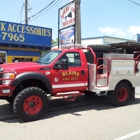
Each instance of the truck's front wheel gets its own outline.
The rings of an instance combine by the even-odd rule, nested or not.
[[[16,115],[22,119],[22,120],[27,121],[31,121],[39,119],[45,112],[47,107],[48,101],[48,99],[44,91],[41,89],[37,87],[29,87],[25,89],[20,92],[16,97],[13,104],[13,109]]]
[[[116,106],[122,106],[127,104],[130,98],[130,88],[128,84],[124,82],[119,83],[116,87],[115,90],[109,93],[109,98],[112,104]]]

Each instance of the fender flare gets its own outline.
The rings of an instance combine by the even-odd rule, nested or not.
[[[23,81],[30,79],[37,79],[43,82],[48,89],[50,94],[51,92],[52,94],[52,86],[48,78],[44,75],[40,73],[34,72],[24,72],[26,73],[22,73],[18,75],[17,75],[16,79],[12,82],[10,86],[16,86]]]

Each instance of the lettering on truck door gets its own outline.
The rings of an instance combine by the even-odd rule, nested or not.
[[[87,86],[87,82],[88,74],[87,69],[83,69],[82,64],[82,62],[79,52],[75,52],[75,51],[73,52],[68,52],[64,54],[63,55],[59,60],[63,59],[67,59],[68,61],[68,70],[58,70],[57,75],[54,76],[54,82],[56,79],[56,83],[59,83],[53,88],[59,88],[63,91],[67,91],[66,92],[73,90],[74,91],[80,90],[79,89],[80,86],[81,91],[84,86]]]

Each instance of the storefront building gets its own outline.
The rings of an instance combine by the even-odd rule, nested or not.
[[[1,60],[5,63],[18,62],[31,61],[35,61],[41,54],[41,50],[50,50],[51,48],[52,33],[52,29],[44,27],[40,27],[36,26],[21,24],[17,23],[13,23],[4,21],[0,21],[0,62],[1,64]]]

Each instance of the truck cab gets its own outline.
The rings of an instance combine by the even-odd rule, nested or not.
[[[51,92],[55,95],[56,93],[63,94],[64,92],[75,91],[82,91],[86,90],[88,83],[88,67],[86,59],[84,53],[81,49],[66,49],[62,50],[57,50],[62,52],[60,56],[55,60],[54,61],[51,66],[51,78],[52,76],[51,80],[53,92]],[[67,69],[62,69],[61,67],[57,67],[59,66],[59,62],[60,64],[64,58],[67,62]]]

